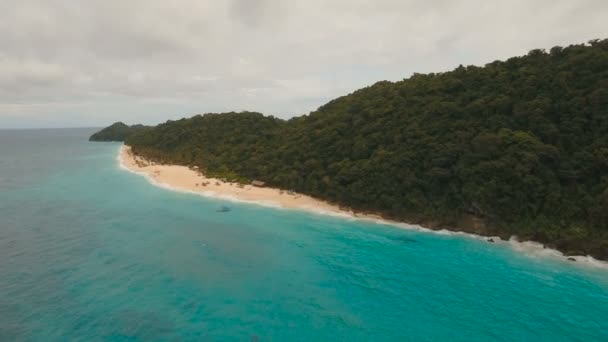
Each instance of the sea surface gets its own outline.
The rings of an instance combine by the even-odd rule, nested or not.
[[[581,262],[570,262],[543,253],[527,252],[507,243],[495,244],[465,236],[403,229],[376,223],[226,201],[167,190],[150,184],[146,178],[121,169],[117,161],[119,143],[91,143],[86,140],[95,129],[0,131],[0,341],[491,341],[608,341],[608,269]],[[233,209],[229,212],[216,212],[223,204]]]

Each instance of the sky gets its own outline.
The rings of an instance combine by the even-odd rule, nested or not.
[[[0,0],[0,128],[67,127],[99,127],[116,122],[153,124],[200,113],[250,110],[285,118],[309,113],[330,100],[381,80],[397,81],[418,73],[449,71],[459,65],[479,65],[527,53],[531,49],[582,43],[598,38],[608,38],[608,0],[425,0],[172,0]]]

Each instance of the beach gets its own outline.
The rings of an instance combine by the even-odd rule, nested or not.
[[[344,215],[377,219],[381,218],[374,215],[357,214],[321,200],[305,195],[281,189],[261,186],[247,185],[231,182],[226,182],[219,179],[207,177],[199,171],[180,165],[165,165],[154,163],[134,154],[129,146],[122,145],[119,157],[122,165],[131,171],[145,175],[155,182],[169,186],[175,189],[197,193],[208,196],[264,204],[284,208],[318,212],[337,215]]]

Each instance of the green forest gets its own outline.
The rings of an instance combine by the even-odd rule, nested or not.
[[[135,133],[143,130],[150,127],[141,125],[137,125],[129,126],[121,122],[117,122],[107,127],[92,135],[89,139],[89,141],[112,141],[116,142],[120,141],[124,141],[130,136]]]
[[[392,219],[507,238],[515,234],[522,240],[534,240],[569,254],[586,254],[608,260],[608,40],[594,40],[584,44],[530,51],[527,55],[489,63],[484,66],[460,66],[449,72],[414,75],[399,82],[382,81],[331,101],[310,114],[286,120],[251,112],[197,115],[191,118],[172,121],[126,136],[126,142],[136,154],[164,163],[198,166],[208,174],[241,182],[260,180],[272,186],[308,194],[361,212],[376,213]]]

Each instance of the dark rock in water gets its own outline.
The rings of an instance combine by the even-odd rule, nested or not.
[[[414,239],[404,236],[399,236],[392,239],[396,240],[394,241],[399,241],[405,243],[414,243],[418,242]]]
[[[572,257],[571,257],[566,258],[570,261],[576,261],[576,259]]]
[[[218,212],[227,212],[231,211],[231,208],[226,206],[223,206],[219,208],[215,211]]]
[[[488,242],[493,243],[495,242],[495,240],[491,238],[487,240]]]
[[[124,336],[130,340],[169,340],[171,336],[175,334],[176,328],[175,323],[164,315],[153,312],[149,312],[130,310],[119,312],[116,316],[108,315],[107,321],[103,321],[102,325],[107,331],[107,335],[117,334],[119,336]]]

